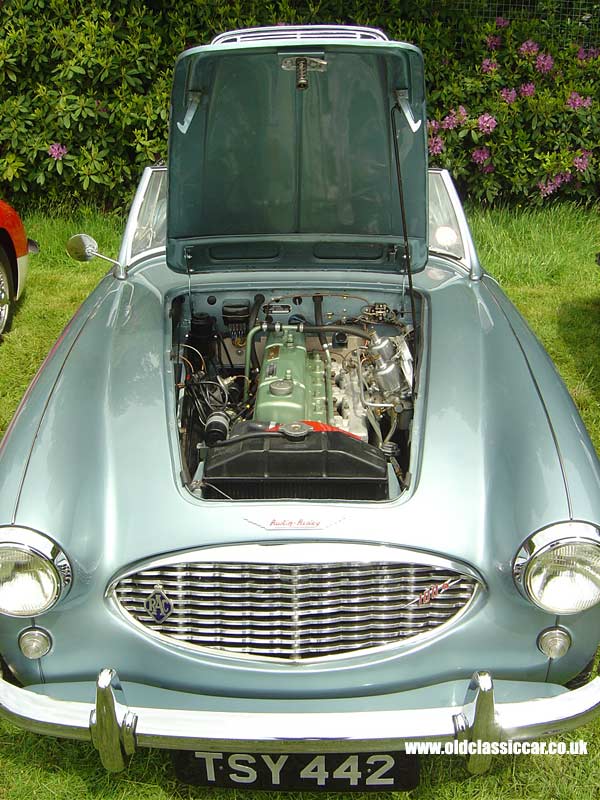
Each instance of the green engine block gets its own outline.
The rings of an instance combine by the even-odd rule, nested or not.
[[[327,422],[327,406],[325,380],[325,367],[319,351],[308,353],[304,334],[298,331],[269,332],[265,347],[260,375],[253,419],[262,422],[275,422],[281,424],[303,420]]]

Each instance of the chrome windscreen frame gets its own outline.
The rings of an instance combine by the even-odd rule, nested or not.
[[[128,267],[141,260],[164,253],[166,249],[166,238],[162,245],[141,251],[133,255],[133,244],[138,230],[140,213],[151,183],[157,173],[166,174],[168,169],[165,164],[145,167],[130,209],[119,253],[118,260],[121,265]]]
[[[429,175],[439,175],[445,188],[456,218],[464,250],[464,257],[455,260],[466,268],[472,280],[480,280],[483,275],[483,269],[480,262],[463,207],[454,183],[448,170],[437,168],[428,168]],[[429,252],[434,255],[439,255],[447,258],[449,254],[438,250],[429,242]]]
[[[436,637],[458,622],[470,609],[486,588],[484,580],[473,567],[455,560],[394,546],[340,541],[282,541],[255,542],[236,545],[223,545],[178,552],[167,556],[136,563],[121,571],[111,579],[105,592],[105,599],[113,612],[141,633],[175,649],[209,656],[213,658],[257,663],[284,664],[292,668],[305,665],[321,664],[395,651],[403,652]],[[122,607],[117,598],[116,589],[120,581],[144,570],[167,567],[183,562],[225,561],[231,563],[292,564],[346,563],[363,564],[406,561],[414,564],[451,570],[471,579],[476,583],[471,597],[457,613],[433,630],[412,636],[405,640],[346,652],[308,658],[297,661],[282,657],[233,652],[184,642],[147,627]]]

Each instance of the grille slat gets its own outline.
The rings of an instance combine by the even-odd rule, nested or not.
[[[189,604],[205,605],[207,601],[219,598],[219,607],[231,606],[237,608],[244,606],[254,606],[256,602],[272,601],[276,599],[280,607],[290,606],[314,608],[316,600],[320,607],[334,606],[342,600],[345,606],[349,602],[368,603],[374,600],[378,605],[384,599],[388,604],[403,601],[409,602],[414,599],[414,592],[400,591],[396,592],[382,591],[378,592],[374,590],[367,593],[347,591],[337,591],[333,597],[323,596],[323,592],[306,595],[300,594],[297,600],[290,599],[291,592],[283,593],[279,592],[259,593],[233,593],[201,592],[180,588],[176,588],[165,582],[160,582],[165,592],[174,598],[180,597],[186,599]],[[470,596],[469,588],[463,585],[459,591],[448,590],[438,598],[441,602],[451,598],[459,599],[465,595]],[[118,594],[127,597],[141,588],[140,586],[130,585],[119,589]],[[149,593],[158,585],[156,581],[148,585],[146,583],[143,588]],[[427,587],[419,587],[420,590]],[[139,601],[143,602],[142,596]]]
[[[471,596],[466,594],[447,602],[433,602],[425,606],[412,605],[408,610],[404,604],[392,607],[387,611],[380,611],[377,606],[353,606],[330,608],[323,612],[298,609],[298,616],[308,625],[312,620],[316,624],[328,624],[338,619],[352,619],[363,620],[372,616],[393,619],[400,613],[410,611],[413,616],[434,616],[438,610],[441,616],[447,616],[447,611],[455,607],[456,600],[467,602]],[[241,606],[246,609],[246,613],[238,613],[229,609],[207,609],[201,605],[188,602],[189,613],[187,617],[177,616],[180,620],[186,619],[190,621],[200,620],[204,617],[218,617],[227,620],[231,618],[246,621],[251,614],[254,625],[273,624],[273,619],[288,619],[291,608],[270,610],[254,609],[250,606]],[[127,605],[128,609],[138,614],[146,616],[150,623],[151,619],[147,613],[141,600],[131,600]],[[192,605],[198,605],[201,610],[196,612]],[[359,612],[364,612],[357,616],[349,616],[351,612],[355,615]]]
[[[170,563],[145,569],[121,579],[113,589],[113,595],[123,611],[148,631],[187,645],[235,654],[290,660],[327,657],[405,641],[420,634],[432,631],[460,613],[473,598],[478,583],[473,577],[445,568],[417,563],[370,562],[283,564],[222,562]],[[159,587],[173,607],[164,619],[156,622],[145,606]]]

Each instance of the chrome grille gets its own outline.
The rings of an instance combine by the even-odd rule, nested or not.
[[[149,632],[174,639],[182,644],[254,657],[299,660],[327,657],[397,643],[434,630],[457,616],[470,602],[478,585],[476,578],[444,567],[417,563],[378,562],[314,563],[255,563],[185,561],[151,566],[122,578],[113,585],[112,594],[122,611]],[[168,616],[159,622],[150,615],[145,604],[155,591],[163,594],[172,607]]]

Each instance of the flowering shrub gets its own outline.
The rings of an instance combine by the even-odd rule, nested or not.
[[[131,0],[123,4],[113,0],[13,0],[0,6],[0,195],[20,205],[54,206],[84,201],[105,208],[127,205],[144,165],[166,157],[170,79],[175,58],[185,47],[209,41],[215,33],[232,28],[281,23],[319,23],[337,21],[383,28],[391,38],[414,42],[424,50],[429,98],[428,148],[431,163],[449,168],[466,195],[487,202],[547,202],[547,198],[562,196],[586,201],[600,196],[600,47],[578,40],[577,26],[557,44],[553,37],[556,29],[551,16],[540,19],[498,17],[487,22],[457,14],[454,0],[320,0],[247,0],[243,3],[220,0],[192,3],[187,0]]]
[[[437,37],[432,37],[433,23],[419,41],[425,54],[426,67],[430,70],[428,111],[430,135],[430,164],[448,167],[465,195],[487,203],[546,203],[551,196],[590,202],[600,197],[600,47],[583,47],[577,40],[554,43],[544,21],[499,18],[494,22],[468,24],[468,33],[463,29],[464,46],[459,53],[451,49],[451,39],[439,29]],[[460,102],[467,112],[458,124],[446,124]]]

